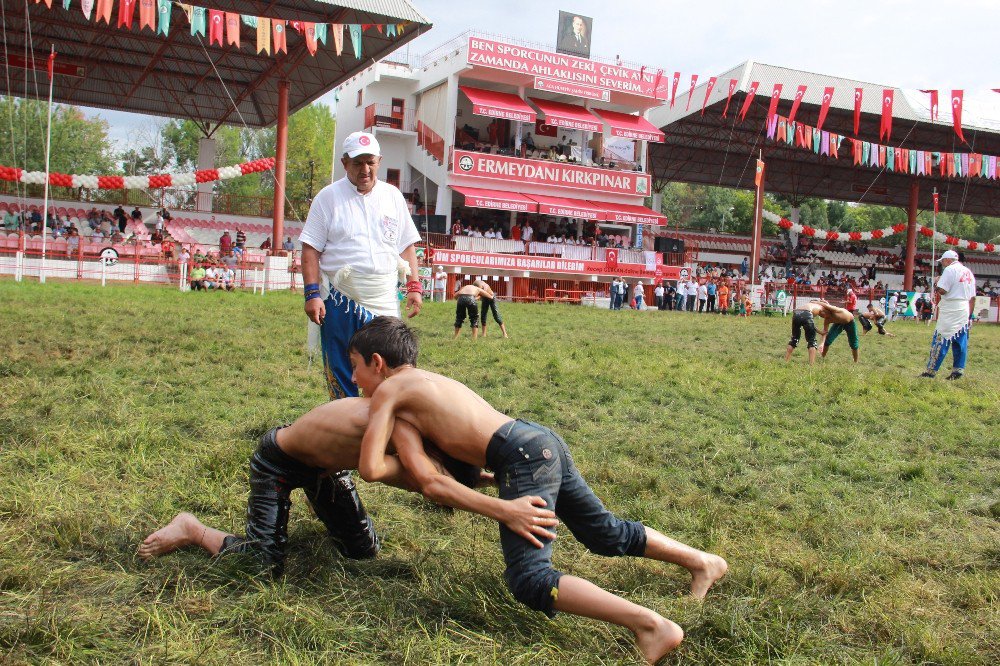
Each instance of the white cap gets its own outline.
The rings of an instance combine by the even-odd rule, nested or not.
[[[375,156],[381,156],[379,144],[375,136],[369,133],[359,131],[350,134],[344,140],[342,153],[353,159],[359,155],[368,154]]]
[[[939,262],[945,259],[959,260],[959,257],[956,251],[952,250],[946,250],[937,261]]]

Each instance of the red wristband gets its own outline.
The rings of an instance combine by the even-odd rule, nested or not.
[[[423,288],[421,281],[417,280],[411,280],[406,283],[406,293],[418,293],[422,294]]]

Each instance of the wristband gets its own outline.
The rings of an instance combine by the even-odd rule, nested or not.
[[[319,291],[314,291],[310,292],[305,292],[305,301],[307,302],[311,300],[321,298],[321,295]]]
[[[303,288],[304,292],[309,293],[307,292],[314,291],[319,291],[320,287],[319,283],[307,283],[309,284],[304,284]]]
[[[422,294],[423,288],[421,281],[417,280],[411,280],[406,283],[406,293],[418,293]]]

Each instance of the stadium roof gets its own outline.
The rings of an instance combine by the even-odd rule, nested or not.
[[[355,24],[407,24],[402,34],[391,38],[375,28],[363,32],[361,60],[355,57],[351,39],[345,32],[342,56],[337,56],[331,35],[312,57],[303,38],[293,31],[287,40],[288,54],[256,54],[256,30],[242,25],[241,47],[210,45],[206,37],[191,36],[188,22],[177,2],[172,3],[171,31],[166,37],[139,28],[137,15],[131,29],[120,29],[92,19],[87,20],[75,2],[67,12],[57,1],[50,10],[43,4],[22,2],[4,3],[5,50],[0,55],[8,70],[0,85],[3,94],[44,99],[48,95],[45,65],[52,44],[58,53],[54,98],[56,102],[191,119],[202,124],[228,123],[260,128],[275,124],[278,114],[278,81],[289,80],[289,113],[296,111],[430,28],[430,22],[405,0],[217,0],[210,8],[248,15],[322,23]],[[113,24],[118,23],[116,2]]]
[[[863,88],[860,129],[857,138],[879,144],[882,91],[894,88],[892,140],[890,145],[910,149],[951,152],[974,152],[1000,156],[1000,124],[965,115],[964,134],[971,146],[961,144],[952,127],[948,91],[943,91],[942,119],[930,121],[927,95],[888,86],[812,73],[748,61],[720,75],[702,116],[701,112],[708,81],[696,87],[688,107],[688,92],[678,96],[672,109],[668,104],[651,110],[649,120],[666,133],[665,143],[649,146],[649,169],[654,179],[748,189],[754,188],[755,160],[760,150],[767,165],[765,183],[767,192],[784,194],[795,201],[810,197],[906,207],[909,201],[911,182],[919,182],[919,207],[926,210],[932,206],[932,189],[937,186],[942,211],[1000,216],[1000,181],[981,178],[951,178],[935,176],[916,176],[854,165],[849,155],[835,159],[766,138],[766,115],[775,83],[783,83],[778,113],[787,117],[798,85],[808,86],[795,120],[816,126],[825,87],[836,89],[823,129],[853,138],[854,88]],[[760,83],[745,122],[736,118],[753,81]],[[739,81],[726,118],[721,118],[731,78]]]

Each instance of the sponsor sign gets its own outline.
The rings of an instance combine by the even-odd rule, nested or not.
[[[498,210],[521,212],[534,212],[534,204],[526,201],[506,200],[489,197],[477,196],[465,194],[466,200],[466,206]]]
[[[508,270],[521,272],[530,271],[553,273],[588,274],[606,274],[609,267],[607,262],[524,255],[498,254],[438,249],[434,255],[434,262],[443,265],[460,266],[466,269],[489,271]],[[619,275],[630,277],[653,278],[656,270],[660,270],[664,279],[678,279],[681,269],[675,266],[661,266],[654,270],[647,270],[646,264],[636,264],[616,263],[613,271]]]
[[[632,140],[636,140],[656,142],[663,142],[663,137],[662,133],[656,133],[648,131],[630,128],[618,127],[610,124],[610,135]]]
[[[530,112],[500,108],[493,105],[473,104],[473,113],[477,115],[523,122],[535,122],[535,114]]]
[[[589,86],[565,82],[547,78],[537,77],[534,80],[534,88],[538,90],[551,92],[561,94],[571,95],[576,97],[606,102],[610,102],[610,90],[597,88]]]
[[[581,166],[542,160],[527,160],[505,156],[455,150],[453,173],[457,175],[508,182],[539,184],[592,191],[645,196],[650,189],[650,175],[637,172],[627,172]],[[647,223],[651,220],[635,220]]]
[[[106,266],[113,266],[117,264],[119,259],[119,253],[112,247],[106,247],[100,252],[99,261]]]
[[[538,212],[541,214],[562,217],[568,217],[600,221],[604,219],[604,215],[600,211],[569,206],[543,203],[539,203],[539,208]]]
[[[469,37],[467,61],[469,65],[519,73],[535,77],[662,100],[667,99],[670,77],[664,76],[662,71],[651,71],[597,62],[584,58],[505,43],[477,37]]]

